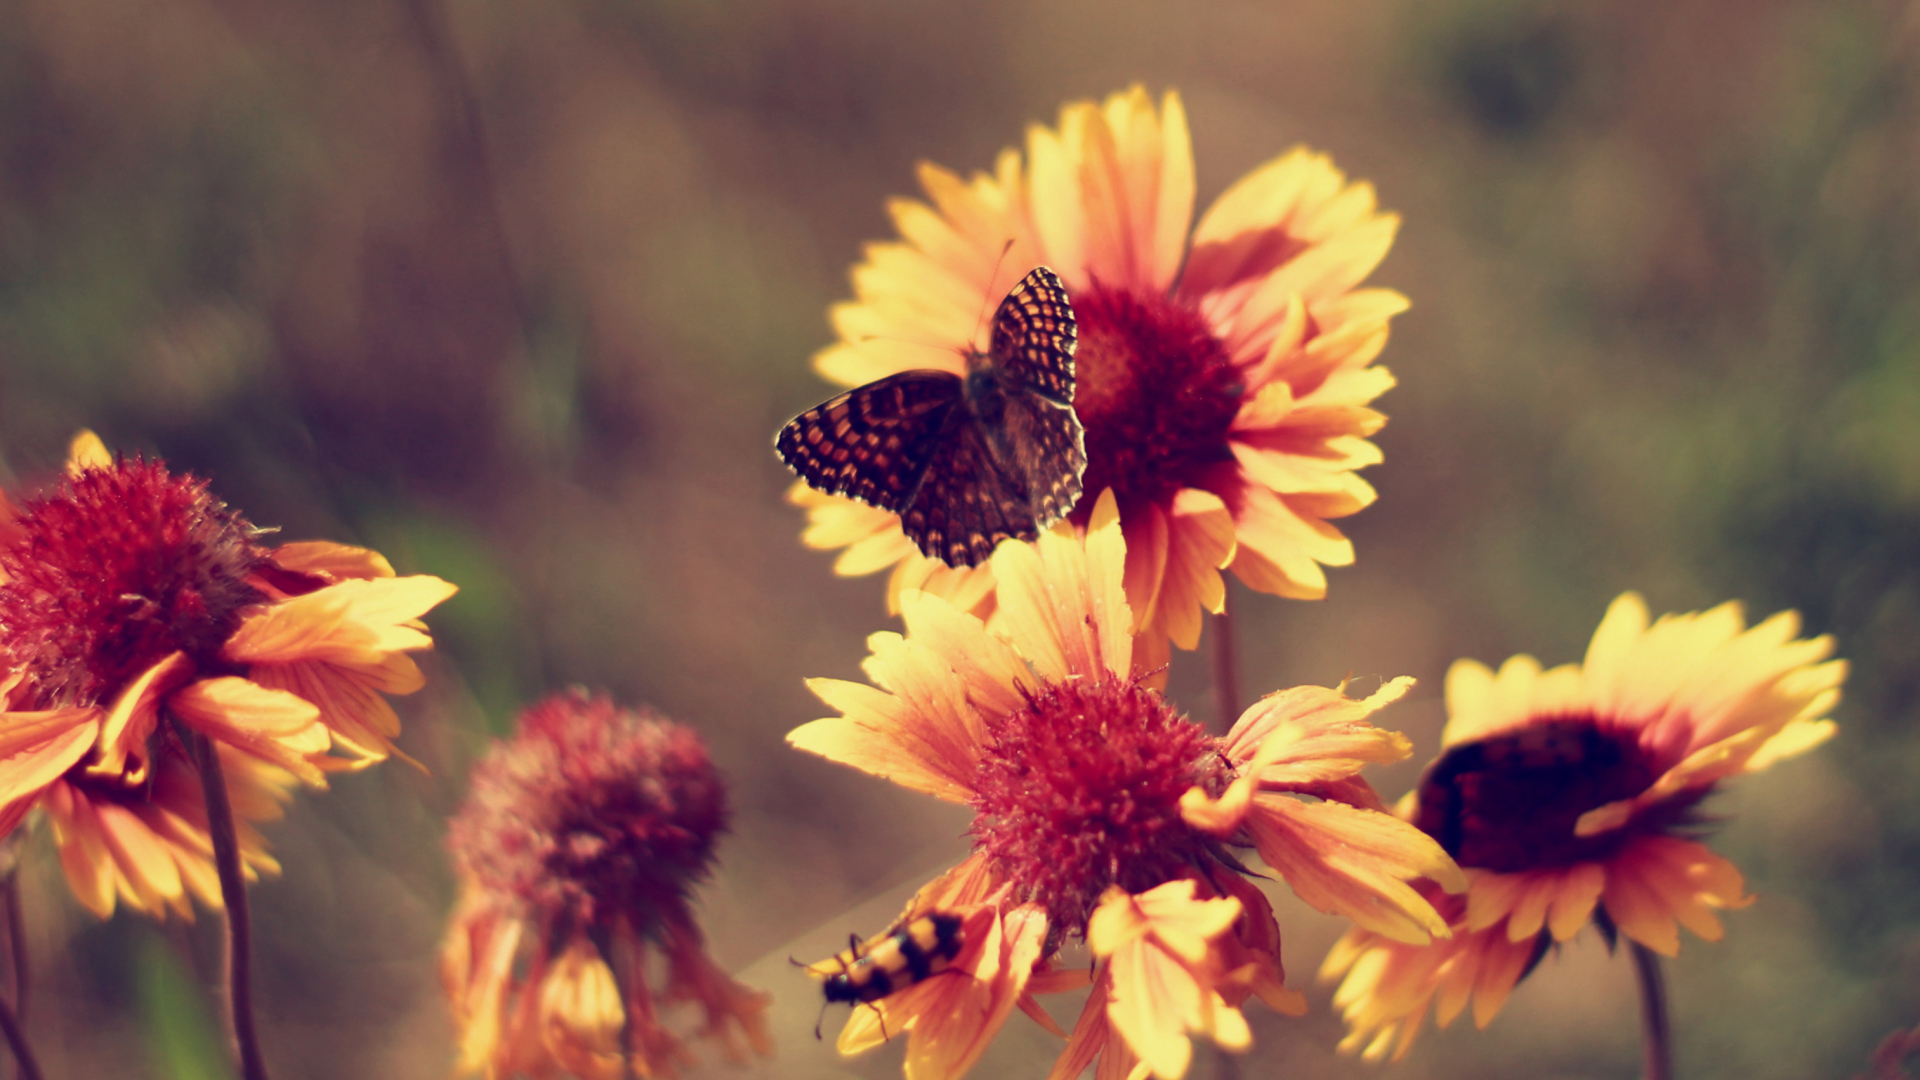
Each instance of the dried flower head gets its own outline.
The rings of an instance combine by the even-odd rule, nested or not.
[[[765,1055],[764,997],[730,980],[707,956],[691,904],[691,889],[707,876],[728,817],[725,787],[696,733],[646,711],[621,708],[609,698],[575,690],[553,696],[524,711],[517,735],[496,745],[473,771],[469,799],[451,826],[449,844],[463,885],[442,956],[447,991],[464,1032],[461,1068],[491,1077],[562,1072],[589,1077],[619,1077],[628,1064],[641,1076],[669,1075],[692,1058],[658,1018],[658,1004],[692,1000],[705,1010],[701,1033],[719,1040],[729,1058],[742,1058],[746,1046]],[[662,955],[668,981],[659,992],[648,986],[649,953]]]

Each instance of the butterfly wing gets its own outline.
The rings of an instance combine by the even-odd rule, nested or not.
[[[901,514],[903,530],[924,554],[958,568],[982,563],[1003,538],[1035,539],[1039,530],[1070,511],[1079,495],[1086,461],[1081,427],[1072,410],[1077,325],[1064,287],[1052,270],[1037,266],[1014,287],[995,312],[988,356],[973,359],[990,369],[967,378],[928,369],[904,372],[849,391],[795,418],[781,430],[775,444],[784,461],[813,488]]]
[[[1077,346],[1077,324],[1065,287],[1050,268],[1036,266],[1013,288],[996,311],[991,337],[991,359],[1001,376],[1004,403],[994,409],[998,416],[990,438],[1003,470],[1013,475],[1028,494],[1031,514],[1038,528],[1047,526],[1070,511],[1081,494],[1085,460],[1083,429],[1072,409],[1075,386],[1074,356]]]
[[[985,563],[1000,540],[1011,538],[1030,540],[1038,535],[1028,492],[1018,479],[1004,471],[977,418],[964,405],[951,411],[945,429],[938,438],[918,489],[901,512],[902,529],[925,555],[957,568]]]
[[[962,379],[948,372],[913,369],[848,391],[794,418],[777,434],[776,448],[783,461],[810,486],[827,493],[847,496],[888,511],[901,512],[921,487],[949,419],[962,398]]]
[[[990,354],[998,366],[1010,377],[1009,381],[1070,410],[1074,394],[1074,355],[1077,345],[1077,324],[1065,287],[1051,269],[1040,265],[1029,272],[1008,294],[995,313],[990,339]]]
[[[1001,470],[1011,474],[1027,495],[1029,515],[1038,528],[1045,528],[1072,510],[1083,491],[1082,479],[1087,462],[1083,429],[1072,409],[1032,393],[1009,393],[1000,417],[1000,430],[992,441]]]

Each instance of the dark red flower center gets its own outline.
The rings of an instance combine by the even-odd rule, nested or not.
[[[1684,793],[1639,816],[1628,826],[1585,838],[1575,835],[1576,821],[1588,811],[1643,793],[1665,769],[1639,746],[1636,729],[1601,725],[1592,717],[1577,716],[1536,723],[1510,733],[1453,747],[1429,767],[1420,787],[1417,826],[1437,840],[1463,867],[1509,872],[1552,868],[1609,857],[1631,838],[1680,824],[1708,790],[1703,788]]]
[[[1084,427],[1088,463],[1074,520],[1084,524],[1100,492],[1111,487],[1123,507],[1167,500],[1179,489],[1194,485],[1207,469],[1231,459],[1227,436],[1244,391],[1241,375],[1199,312],[1167,300],[1096,285],[1072,298],[1079,338],[1075,359],[1075,411]]]
[[[264,599],[247,578],[266,559],[250,523],[210,494],[203,479],[169,473],[162,463],[135,459],[79,473],[53,493],[30,500],[21,510],[18,539],[0,554],[0,652],[10,667],[25,670],[17,709],[107,705],[132,680],[166,655],[183,650],[203,671],[219,668],[218,652],[239,625],[245,608]]]
[[[469,800],[451,826],[449,842],[459,863],[485,887],[512,896],[549,915],[564,915],[585,926],[607,926],[620,917],[642,933],[664,915],[680,916],[688,889],[706,875],[728,816],[725,786],[694,731],[646,713],[619,708],[609,699],[576,692],[554,696],[525,711],[519,735],[496,746],[473,771]]]
[[[1137,894],[1165,882],[1203,857],[1205,841],[1181,821],[1179,797],[1197,783],[1216,796],[1231,778],[1214,739],[1172,709],[1158,693],[1129,682],[1102,681],[1052,685],[1030,696],[1025,707],[993,724],[974,781],[976,820],[972,828],[976,848],[990,855],[1026,898],[1043,904],[1055,926],[1078,934],[1104,889],[1115,884]]]

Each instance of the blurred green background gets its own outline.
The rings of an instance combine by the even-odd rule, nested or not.
[[[795,0],[0,0],[0,447],[10,488],[48,476],[77,427],[211,477],[218,494],[286,537],[360,541],[463,589],[430,619],[441,645],[401,743],[431,775],[394,763],[301,798],[269,833],[287,873],[255,890],[263,1025],[275,1077],[444,1077],[452,1055],[432,957],[452,889],[441,839],[471,761],[531,696],[577,681],[650,703],[703,731],[735,785],[736,827],[701,903],[715,952],[780,997],[773,1076],[831,1075],[835,1059],[811,1034],[818,993],[784,962],[883,926],[901,892],[960,852],[964,814],[785,748],[784,732],[823,713],[803,677],[857,678],[866,634],[886,627],[879,579],[835,579],[830,555],[802,549],[771,433],[829,391],[806,367],[864,241],[891,235],[882,200],[910,192],[916,159],[972,171],[1061,106],[1139,82],[1186,98],[1203,206],[1248,169],[1301,142],[1325,150],[1406,218],[1396,249],[1372,280],[1412,297],[1382,361],[1396,373],[1375,506],[1346,523],[1360,554],[1320,605],[1236,593],[1244,695],[1355,676],[1418,675],[1416,695],[1381,718],[1416,739],[1417,759],[1374,778],[1394,798],[1438,747],[1441,676],[1454,657],[1576,659],[1611,596],[1640,588],[1657,613],[1742,598],[1756,617],[1792,605],[1855,663],[1837,742],[1716,796],[1718,840],[1760,896],[1716,946],[1689,938],[1670,972],[1683,1077],[1850,1077],[1882,1036],[1920,1010],[1920,7],[1820,0],[1354,3]],[[38,973],[29,1024],[50,1075],[223,1076],[199,986],[219,963],[216,927],[93,919],[70,901],[43,836],[27,849],[26,884]],[[1310,976],[1339,927],[1277,891],[1292,980],[1314,1004],[1301,1021],[1253,1010],[1254,1057],[1201,1060],[1195,1076],[1607,1077],[1639,1074],[1629,965],[1588,936],[1532,977],[1486,1034],[1463,1021],[1385,1071],[1334,1055],[1340,1025]],[[978,1076],[1045,1075],[1047,1044],[1019,1017]],[[1215,721],[1204,656],[1178,658],[1171,692],[1198,720]],[[892,1047],[844,1066],[858,1077],[899,1075]]]

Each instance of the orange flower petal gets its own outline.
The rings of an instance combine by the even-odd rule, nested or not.
[[[103,776],[118,776],[129,769],[128,760],[134,760],[128,782],[139,783],[144,776],[147,741],[158,722],[158,707],[164,696],[192,676],[192,665],[183,652],[175,652],[150,667],[124,689],[106,716],[99,733],[100,760],[89,767],[92,774]]]
[[[102,828],[90,802],[63,780],[49,786],[45,803],[62,866],[72,891],[81,904],[101,919],[109,918],[115,908],[117,872],[110,855]]]
[[[326,661],[351,666],[378,666],[390,652],[430,648],[432,640],[416,626],[420,616],[458,591],[456,586],[426,574],[407,577],[343,581],[309,594],[268,606],[241,624],[222,652],[227,659],[244,664]]]
[[[361,666],[347,666],[320,661],[254,664],[248,678],[257,685],[275,691],[283,691],[312,704],[340,750],[348,755],[344,765],[333,764],[342,759],[322,758],[314,762],[324,769],[364,767],[400,753],[391,740],[400,733],[400,719],[382,693],[409,693],[424,684],[424,678],[411,659],[401,654],[390,654],[377,663]]]
[[[1465,878],[1440,846],[1409,823],[1379,811],[1365,810],[1334,802],[1304,803],[1285,795],[1257,795],[1246,823],[1263,860],[1286,880],[1300,898],[1320,911],[1344,915],[1363,927],[1399,942],[1420,943],[1447,932],[1445,922],[1408,882],[1422,877],[1442,882],[1451,892],[1465,889]]]
[[[1225,504],[1214,493],[1192,488],[1177,492],[1167,517],[1168,549],[1153,617],[1141,616],[1143,633],[1150,625],[1182,649],[1196,649],[1200,636],[1203,610],[1217,615],[1225,609],[1225,583],[1220,571],[1232,563],[1237,547],[1232,517]]]
[[[1307,786],[1350,777],[1369,764],[1388,764],[1411,756],[1411,742],[1403,735],[1376,727],[1366,718],[1403,697],[1414,686],[1414,679],[1405,676],[1389,681],[1371,696],[1357,701],[1347,697],[1343,690],[1303,685],[1267,695],[1244,712],[1227,735],[1225,751],[1243,774],[1256,775],[1266,787]]]
[[[1103,671],[1124,679],[1131,675],[1133,618],[1125,596],[1125,542],[1111,491],[1100,495],[1083,544],[1061,526],[1041,535],[1036,543],[1003,542],[994,553],[992,564],[998,585],[996,614],[990,628],[1005,635],[1041,678],[1058,683],[1072,674],[1087,676]]]
[[[104,714],[98,709],[61,709],[35,712],[9,712],[0,715],[0,784],[0,837],[10,833],[45,790],[85,757],[93,746]]]
[[[1195,899],[1193,880],[1176,880],[1134,897],[1111,889],[1089,921],[1088,944],[1097,956],[1107,957],[1113,977],[1107,1011],[1109,1021],[1153,1074],[1167,1080],[1183,1076],[1191,1059],[1190,1031],[1208,1035],[1225,1048],[1241,1049],[1250,1044],[1250,1032],[1240,1011],[1226,1002],[1213,984],[1218,963],[1209,964],[1212,940],[1225,933],[1242,914],[1238,899]]]
[[[315,786],[325,786],[325,775],[307,759],[326,751],[331,741],[327,728],[318,722],[319,708],[298,696],[236,677],[224,677],[193,683],[175,692],[169,700],[170,707],[189,725],[211,737],[270,761]]]
[[[917,715],[903,699],[863,684],[827,679],[810,679],[806,685],[825,702],[846,715],[815,720],[790,732],[786,738],[792,746],[949,801],[965,803],[971,796],[973,750],[964,729],[944,729],[937,720]]]
[[[323,541],[309,541],[284,544],[270,552],[270,559],[277,566],[294,572],[318,575],[334,581],[353,579],[394,578],[395,572],[390,562],[380,553],[366,548]]]

